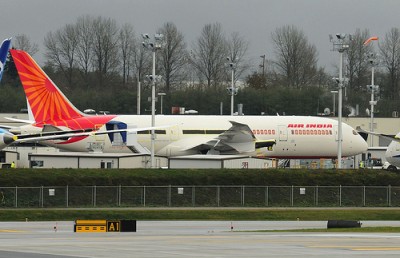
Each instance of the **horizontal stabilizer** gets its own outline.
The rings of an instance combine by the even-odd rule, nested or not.
[[[35,121],[22,119],[7,117],[3,117],[6,119],[11,121],[18,122],[22,123],[31,124],[35,123]]]

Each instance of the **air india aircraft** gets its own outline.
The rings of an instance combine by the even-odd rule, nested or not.
[[[245,154],[251,156],[258,156],[280,158],[333,158],[337,157],[338,139],[338,121],[329,118],[304,116],[214,116],[192,115],[156,115],[156,127],[160,126],[165,128],[155,130],[156,135],[154,151],[156,155],[169,156],[200,154]],[[104,152],[123,152],[148,153],[151,145],[151,135],[149,130],[129,132],[124,130],[131,128],[149,128],[151,124],[151,115],[88,115],[81,112],[73,105],[38,65],[29,54],[20,50],[10,50],[26,94],[31,124],[25,125],[19,128],[17,133],[28,134],[52,130],[57,132],[81,130],[87,130],[95,132],[106,132],[110,130],[118,130],[112,133],[90,134],[76,136],[68,134],[61,139],[45,140],[41,143],[68,151],[86,152],[96,150],[100,150]],[[343,123],[342,129],[343,133],[342,156],[351,156],[367,151],[367,143],[353,128]]]

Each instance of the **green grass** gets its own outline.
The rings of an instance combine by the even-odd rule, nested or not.
[[[261,209],[254,208],[248,209],[222,208],[210,209],[204,208],[180,209],[168,208],[164,209],[154,208],[144,209],[140,208],[134,209],[70,209],[4,209],[0,210],[0,221],[25,221],[26,219],[30,221],[67,221],[79,219],[124,219],[147,220],[234,220],[269,220],[292,221],[296,220],[307,221],[348,220],[355,220],[359,221],[368,220],[400,220],[400,209],[365,209],[361,208],[351,209]]]

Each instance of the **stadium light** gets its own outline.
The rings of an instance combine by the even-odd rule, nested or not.
[[[337,78],[338,86],[338,140],[337,163],[337,169],[342,169],[342,137],[343,139],[342,130],[342,92],[345,85],[345,80],[343,77],[343,54],[349,47],[349,43],[351,39],[351,35],[346,34],[342,33],[336,33],[336,39],[331,35],[329,35],[330,40],[333,44],[333,50],[338,51],[340,55],[339,72],[339,78]]]
[[[142,35],[144,41],[142,43],[143,47],[151,51],[152,51],[153,58],[152,69],[152,75],[146,76],[151,82],[152,84],[151,107],[151,115],[152,119],[151,124],[152,127],[155,127],[155,98],[156,100],[155,92],[155,88],[156,82],[159,78],[160,77],[155,75],[155,66],[156,58],[155,60],[156,54],[155,56],[156,51],[162,48],[163,46],[163,34],[155,34],[153,39],[149,36],[150,35],[146,33]],[[151,131],[151,168],[155,168],[154,154],[155,152],[155,131],[153,128]]]

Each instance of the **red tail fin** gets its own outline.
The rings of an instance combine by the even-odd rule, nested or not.
[[[67,120],[84,116],[66,97],[60,90],[44,72],[32,58],[29,54],[21,50],[10,50],[13,59],[17,69],[31,110],[37,124],[57,124],[57,121]]]

